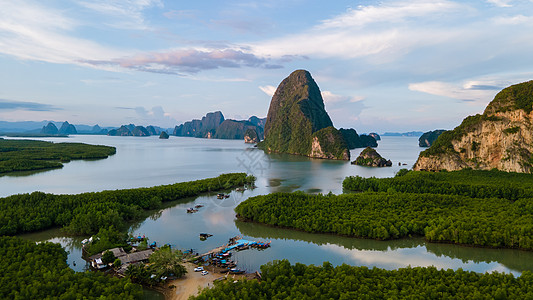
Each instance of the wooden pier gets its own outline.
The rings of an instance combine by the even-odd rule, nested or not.
[[[211,250],[208,252],[192,257],[192,260],[196,260],[202,257],[217,253],[218,253],[227,248],[229,246],[226,244],[224,245],[223,245]]]

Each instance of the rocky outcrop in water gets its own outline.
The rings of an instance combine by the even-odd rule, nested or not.
[[[108,132],[108,136],[133,136],[133,135],[127,126],[123,125],[121,127],[117,129],[113,129]]]
[[[376,141],[380,141],[381,139],[379,134],[373,132],[371,133],[370,133],[367,135],[373,137]]]
[[[375,139],[371,136],[367,135],[358,135],[356,131],[352,128],[350,129],[346,129],[340,128],[339,130],[343,137],[349,149],[361,148],[368,147],[377,147],[377,143]]]
[[[231,120],[227,119],[218,126],[215,133],[214,138],[221,139],[241,139],[241,140],[245,138],[245,134],[248,129],[252,129],[255,130],[259,139],[263,133],[263,128],[254,125],[248,121],[243,121]]]
[[[177,136],[182,136],[204,138],[213,138],[217,129],[224,121],[224,117],[220,111],[208,113],[201,120],[195,119],[191,121],[186,122],[180,125],[175,127],[173,134]]]
[[[387,160],[380,155],[376,150],[370,147],[366,147],[360,154],[355,161],[351,162],[351,164],[363,166],[376,167],[388,167],[392,166],[392,162],[389,160]]]
[[[76,134],[78,133],[75,126],[66,121],[65,121],[60,128],[58,132],[60,134],[66,134],[64,135],[72,134]]]
[[[162,131],[159,137],[159,139],[169,139],[169,136],[167,132],[166,131]]]
[[[430,147],[438,137],[439,136],[444,132],[447,130],[435,130],[433,131],[429,131],[424,133],[419,139],[419,147]]]
[[[251,116],[247,121],[258,127],[264,128],[265,127],[266,119],[268,118],[259,118],[255,116]]]
[[[158,129],[151,125],[150,125],[146,127],[146,129],[150,136],[151,135],[156,135],[160,134],[160,131]]]
[[[49,122],[45,127],[44,125],[40,132],[42,134],[48,134],[53,135],[58,134],[59,131],[58,130],[56,126],[51,122]]]
[[[334,128],[331,120],[325,109],[323,99],[319,88],[309,72],[304,70],[297,70],[292,73],[280,83],[271,101],[265,125],[265,139],[258,146],[268,152],[286,153],[321,158],[339,159],[344,160],[349,159],[349,150],[340,132]]]
[[[131,132],[133,136],[150,136],[150,134],[146,128],[142,126],[135,126],[133,130]]]
[[[531,173],[533,168],[533,80],[508,87],[499,92],[486,108],[483,114],[465,118],[461,124],[453,130],[447,131],[440,135],[431,147],[422,152],[414,166],[413,170],[426,170],[430,171],[447,170],[451,171],[466,168],[489,170],[494,168],[505,171]]]
[[[250,144],[255,144],[259,142],[260,142],[259,137],[257,133],[256,129],[252,128],[248,128],[245,133],[244,136],[244,142]]]

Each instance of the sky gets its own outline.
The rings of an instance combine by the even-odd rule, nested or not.
[[[234,1],[95,0],[45,1],[0,0],[0,121],[50,120],[91,125],[118,126],[122,124],[153,125],[169,128],[194,118],[201,118],[206,112],[221,110],[226,118],[245,119],[251,116],[266,117],[272,95],[280,82],[296,69],[307,69],[320,87],[328,113],[336,127],[354,128],[359,132],[394,132],[452,129],[466,116],[481,113],[497,92],[507,86],[533,79],[533,0],[439,1],[341,1],[288,0]]]

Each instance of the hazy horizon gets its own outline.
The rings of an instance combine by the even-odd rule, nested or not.
[[[309,70],[322,91],[327,111],[336,127],[354,128],[359,132],[404,132],[454,128],[467,116],[482,112],[498,91],[507,86],[533,79],[532,49],[533,1],[492,0],[482,1],[337,1],[330,3],[315,1],[280,1],[176,2],[159,0],[83,1],[0,1],[0,121],[66,120],[73,124],[98,124],[103,127],[132,123],[170,128],[192,119],[199,119],[208,112],[220,110],[227,119],[247,119],[251,116],[266,117],[273,91],[283,79],[296,69]]]

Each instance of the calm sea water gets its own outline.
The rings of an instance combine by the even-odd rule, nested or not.
[[[420,150],[417,138],[409,137],[384,137],[377,149],[382,156],[393,161],[393,168],[370,168],[351,165],[347,162],[311,159],[303,157],[286,155],[268,155],[240,141],[230,140],[214,140],[174,137],[167,140],[160,140],[156,137],[118,137],[77,135],[67,139],[47,139],[52,141],[79,142],[117,146],[117,154],[105,160],[89,161],[73,161],[66,164],[64,168],[22,176],[0,176],[0,195],[5,196],[13,194],[40,191],[55,193],[72,193],[152,186],[211,177],[228,172],[246,172],[257,176],[256,189],[242,192],[230,191],[230,198],[219,201],[214,193],[166,204],[166,208],[152,212],[150,217],[131,226],[130,231],[136,234],[145,235],[160,244],[168,243],[180,249],[191,249],[201,253],[226,243],[230,237],[239,235],[252,240],[271,241],[272,247],[263,251],[249,250],[238,252],[234,256],[240,268],[250,271],[259,270],[259,266],[272,260],[287,259],[292,262],[320,265],[325,260],[337,265],[344,263],[359,266],[375,266],[388,269],[410,266],[435,266],[439,268],[459,268],[481,272],[501,271],[518,275],[525,270],[533,270],[533,252],[511,250],[474,248],[451,245],[426,243],[422,238],[405,239],[393,241],[378,241],[308,233],[241,222],[235,219],[234,206],[249,197],[279,191],[301,190],[314,193],[342,193],[342,180],[349,175],[392,177],[400,168],[410,168],[415,162]],[[68,262],[76,270],[83,270],[85,264],[81,257],[80,242],[84,237],[74,238],[62,236],[58,229],[23,236],[36,241],[48,240],[61,243],[70,253]],[[204,205],[197,214],[187,214],[186,209],[197,204]],[[204,232],[214,235],[208,239],[200,242],[198,234]],[[353,160],[362,149],[356,149],[351,152]],[[398,166],[398,162],[406,165]]]

